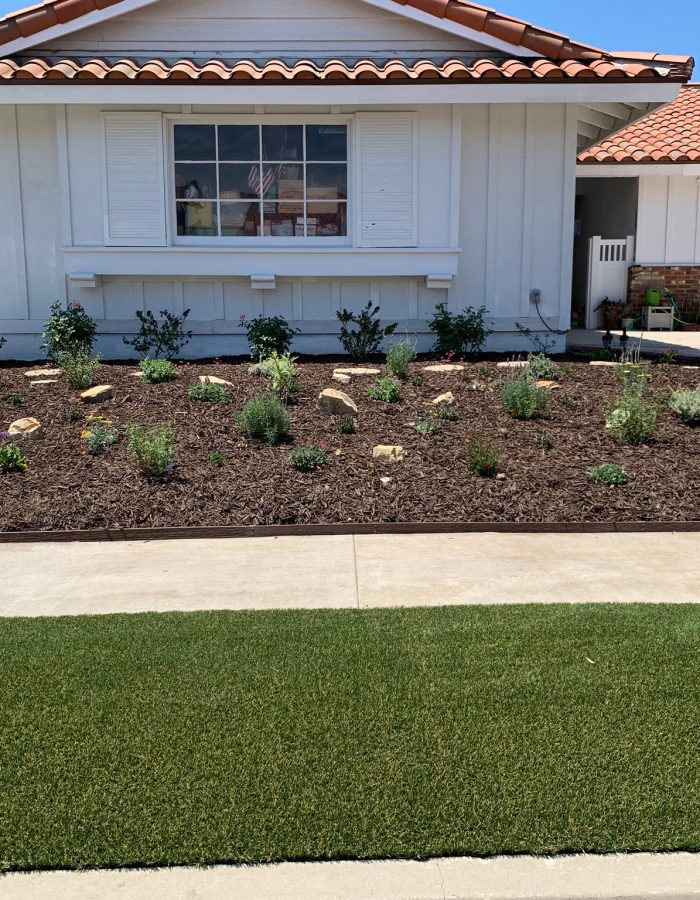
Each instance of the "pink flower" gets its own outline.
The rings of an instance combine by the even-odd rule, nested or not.
[[[75,301],[71,303],[71,308],[76,309],[80,309],[82,308],[80,302],[76,301]]]

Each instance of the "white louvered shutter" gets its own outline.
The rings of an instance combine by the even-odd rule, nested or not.
[[[103,140],[105,244],[117,246],[164,246],[166,242],[163,135],[161,114],[150,112],[136,113],[104,113],[102,117]]]
[[[408,113],[367,114],[357,116],[358,141],[357,145],[358,167],[358,245],[366,247],[410,247],[417,245],[417,173],[416,144],[417,129],[415,115]]]

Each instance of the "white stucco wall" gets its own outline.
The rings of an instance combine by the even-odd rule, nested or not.
[[[700,264],[700,178],[696,175],[657,175],[641,175],[639,182],[639,199],[636,256],[636,263],[643,265],[685,265]]]

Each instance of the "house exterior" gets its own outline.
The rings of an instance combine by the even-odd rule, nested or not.
[[[648,288],[667,290],[676,295],[683,308],[700,312],[700,84],[690,84],[682,88],[675,101],[579,154],[577,193],[581,236],[577,244],[574,303],[583,311],[587,284],[589,239],[598,236],[607,244],[624,241],[629,250],[619,293],[637,316]],[[594,305],[601,297],[593,296],[589,301]]]
[[[635,53],[608,53],[463,0],[177,0],[48,0],[0,20],[0,196],[9,214],[0,225],[0,265],[5,276],[0,302],[0,333],[8,338],[5,357],[32,358],[38,355],[42,325],[55,299],[78,301],[99,321],[99,349],[107,358],[126,355],[122,337],[135,333],[135,310],[190,309],[190,357],[245,352],[240,316],[281,314],[302,331],[293,348],[302,352],[338,352],[336,311],[373,301],[425,350],[431,343],[425,322],[442,301],[453,310],[484,305],[494,331],[488,347],[497,351],[528,348],[516,324],[539,333],[551,328],[559,350],[570,323],[577,152],[674,99],[692,72],[692,58]]]

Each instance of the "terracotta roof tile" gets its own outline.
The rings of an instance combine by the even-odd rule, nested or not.
[[[586,164],[673,163],[700,162],[700,83],[682,87],[677,100],[618,132],[598,145],[590,148],[579,155],[579,163]]]

